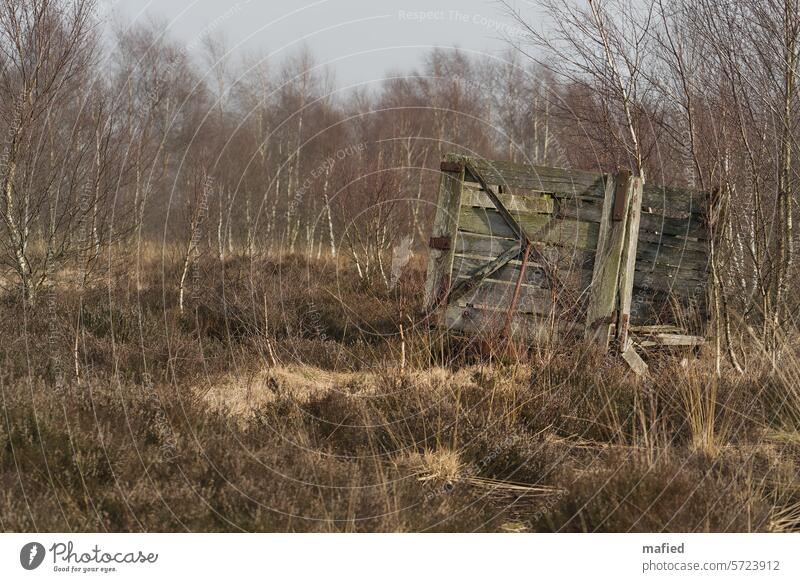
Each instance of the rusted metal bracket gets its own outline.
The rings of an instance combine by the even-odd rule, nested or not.
[[[621,313],[619,316],[619,321],[618,325],[617,336],[621,350],[624,351],[628,348],[628,341],[630,318],[630,314],[626,313]]]
[[[614,203],[612,213],[612,220],[617,222],[621,221],[625,218],[627,207],[627,194],[631,175],[630,171],[625,170],[621,170],[617,175],[617,180],[614,198]]]
[[[447,236],[443,236],[441,237],[430,237],[429,242],[429,246],[431,249],[442,250],[448,250],[452,248],[452,241],[451,237]]]
[[[597,319],[598,320],[593,321],[589,327],[593,331],[598,329],[602,325],[613,325],[617,323],[618,312],[615,308],[609,316]]]

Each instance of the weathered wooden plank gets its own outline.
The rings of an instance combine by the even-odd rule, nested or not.
[[[592,249],[596,248],[599,225],[594,223],[584,222],[568,219],[557,219],[549,215],[539,214],[517,214],[516,219],[534,241],[582,249]],[[515,238],[515,234],[502,217],[496,211],[469,207],[462,207],[459,219],[459,229],[466,232],[508,238]]]
[[[645,241],[640,239],[637,246],[637,266],[643,270],[657,266],[671,266],[675,267],[682,266],[703,272],[707,270],[708,266],[708,253],[684,248],[679,248],[669,247]]]
[[[617,175],[607,181],[596,255],[591,286],[591,293],[587,313],[585,336],[595,342],[602,351],[606,351],[609,345],[611,329],[615,323],[613,315],[617,306],[619,273],[627,224],[627,213],[623,215],[621,220],[612,220],[612,213],[616,196],[625,194],[627,190],[627,178]],[[622,183],[623,178],[626,182]]]
[[[701,192],[680,188],[660,186],[652,184],[645,184],[643,192],[643,208],[664,208],[679,212],[687,212],[695,214],[703,214],[705,211],[707,195]]]
[[[646,336],[646,339],[637,340],[637,344],[643,347],[670,346],[680,346],[693,347],[702,345],[706,342],[703,337],[691,335],[661,333],[653,335]]]
[[[495,310],[450,305],[445,311],[443,320],[446,327],[453,330],[458,330],[468,335],[479,337],[489,340],[494,340],[503,329],[506,320],[507,312],[501,309]],[[509,330],[509,337],[515,339],[535,342],[563,336],[564,333],[575,332],[577,328],[576,324],[555,319],[548,319],[529,314],[516,313],[511,319]]]
[[[634,334],[645,335],[663,333],[679,333],[680,329],[673,325],[633,325],[629,327],[630,334]]]
[[[648,273],[658,277],[684,280],[688,282],[705,284],[709,273],[706,270],[696,269],[689,265],[674,266],[646,263],[648,262],[637,262],[636,267],[637,272]]]
[[[579,294],[591,284],[592,270],[575,265],[571,265],[566,269],[557,269],[556,273],[560,281],[565,285],[569,285],[570,289],[564,290],[565,293],[572,292]],[[546,267],[534,261],[528,260],[523,283],[539,287],[550,287],[550,282]],[[478,268],[486,264],[487,260],[455,255],[452,274],[454,279],[459,278],[466,278]],[[512,260],[493,272],[485,279],[515,282],[519,276],[521,261],[517,260]]]
[[[547,192],[557,192],[573,194],[588,194],[600,197],[599,188],[603,178],[603,174],[578,170],[570,170],[523,164],[482,160],[475,158],[468,159],[484,177],[489,184]],[[467,172],[465,179],[471,181],[478,181]]]
[[[491,184],[505,184],[509,186],[527,188],[547,192],[566,192],[580,194],[587,190],[595,197],[602,198],[604,187],[598,181],[603,177],[601,173],[578,170],[553,168],[508,162],[490,161],[472,158],[473,162]],[[666,209],[677,212],[684,212],[704,215],[708,194],[683,188],[662,186],[653,184],[645,184],[643,190],[643,208]]]
[[[454,279],[468,278],[477,269],[487,264],[486,259],[479,259],[455,255],[452,274]],[[516,260],[510,261],[493,272],[486,278],[491,280],[512,282],[516,281],[519,276],[521,261]],[[524,284],[540,287],[546,287],[548,282],[545,270],[543,266],[529,261],[523,281]]]
[[[602,200],[596,200],[590,201],[574,198],[555,198],[556,203],[553,213],[560,218],[570,218],[575,220],[598,223],[599,224],[602,218]]]
[[[637,289],[644,290],[651,290],[667,292],[684,297],[698,297],[705,294],[706,284],[705,280],[694,280],[687,277],[675,277],[660,271],[640,271],[637,269],[634,276],[634,285]]]
[[[564,248],[537,242],[535,246],[537,253],[532,262],[542,259],[549,265],[555,266],[561,271],[573,269],[592,269],[594,260],[594,251],[572,248]],[[455,254],[486,258],[487,261],[519,243],[515,240],[463,232],[459,232],[456,239]]]
[[[490,259],[510,248],[519,245],[519,241],[515,239],[504,238],[459,231],[456,239],[455,252],[462,255],[468,255]]]
[[[478,287],[461,297],[456,303],[462,306],[471,305],[477,307],[485,307],[495,309],[508,308],[511,304],[516,285],[514,281],[498,281],[484,280]],[[554,310],[553,292],[549,289],[522,284],[520,288],[520,292],[516,306],[515,311],[543,315],[548,315]]]
[[[586,192],[577,194],[569,192],[551,192],[517,187],[512,190],[509,188],[505,189],[502,185],[491,186],[493,192],[501,194],[511,194],[522,197],[539,198],[543,197],[557,201],[570,202],[596,203],[602,205],[602,196],[598,194],[598,190],[602,190],[603,183],[601,181],[597,186]],[[484,192],[483,187],[477,182],[465,181],[463,186],[464,192]]]
[[[510,248],[488,262],[484,261],[479,261],[477,265],[467,273],[463,274],[460,271],[462,267],[463,263],[459,265],[459,272],[453,269],[453,278],[457,276],[462,277],[458,282],[454,284],[450,294],[450,301],[456,300],[462,295],[472,289],[484,279],[488,277],[506,265],[512,259],[519,256],[520,250],[519,244]]]
[[[693,215],[686,219],[668,217],[661,214],[644,212],[641,217],[641,230],[658,234],[664,234],[674,236],[678,236],[701,240],[707,240],[709,233],[707,226],[699,216]]]
[[[624,354],[629,348],[627,339],[636,264],[638,235],[641,210],[643,180],[639,177],[632,177],[627,183],[628,193],[626,198],[627,202],[623,211],[627,216],[626,232],[624,239],[620,264],[619,285],[619,326],[617,330],[617,338],[620,344],[620,348]],[[638,353],[625,360],[636,370]]]
[[[465,159],[466,170],[480,183],[485,195],[489,197],[495,209],[513,233],[513,237],[519,239],[521,247],[527,249],[530,241],[530,237],[523,226],[517,221],[517,216],[524,216],[522,215],[512,215],[486,181],[482,174],[477,170],[471,160]]]
[[[460,172],[441,172],[437,209],[430,237],[448,237],[453,241],[457,233],[459,210],[464,174],[463,168]],[[434,309],[445,296],[449,286],[454,250],[452,244],[450,249],[430,249],[429,253],[425,292],[425,300],[424,304],[427,311]]]
[[[644,231],[640,229],[639,236],[639,244],[641,248],[644,243],[651,243],[663,247],[681,249],[685,249],[704,253],[708,253],[708,245],[706,241],[700,240],[694,240],[663,234],[656,234],[652,232]]]
[[[665,324],[682,327],[689,323],[705,320],[705,296],[699,297],[695,295],[678,293],[666,291],[658,291],[651,288],[641,288],[634,286],[634,293],[631,312],[631,324],[638,326],[642,325]]]
[[[634,373],[641,377],[648,376],[649,368],[648,366],[637,352],[632,345],[628,345],[622,352],[622,358],[630,367]]]
[[[549,214],[553,212],[554,203],[552,197],[545,194],[530,195],[526,196],[503,193],[496,193],[497,196],[507,209],[513,213],[540,213]],[[494,209],[495,205],[482,189],[478,190],[470,188],[465,188],[462,197],[462,205]]]

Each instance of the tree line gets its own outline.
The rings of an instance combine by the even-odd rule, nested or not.
[[[380,82],[344,90],[337,85],[333,72],[305,48],[283,57],[232,57],[224,37],[209,31],[187,46],[172,37],[160,20],[120,24],[103,19],[94,0],[3,0],[0,6],[0,182],[0,260],[3,288],[33,304],[68,273],[82,286],[122,251],[155,245],[178,264],[181,307],[193,265],[204,256],[220,261],[287,251],[352,259],[360,277],[389,285],[384,255],[397,245],[422,250],[436,201],[439,161],[444,153],[455,152],[546,165],[608,171],[628,167],[653,183],[697,188],[720,200],[709,222],[714,232],[711,266],[717,339],[735,368],[744,365],[735,340],[755,335],[775,355],[797,314],[794,215],[797,205],[797,77],[800,24],[798,0],[597,1],[537,0],[534,14],[506,8],[527,35],[514,37],[503,55],[476,55],[449,48],[431,49],[413,71],[389,71]]]

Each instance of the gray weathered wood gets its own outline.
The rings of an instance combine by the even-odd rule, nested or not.
[[[661,247],[680,249],[686,249],[699,252],[707,252],[708,246],[707,242],[703,240],[694,240],[672,235],[660,234],[640,230],[639,235],[639,244],[648,243]]]
[[[639,237],[637,248],[637,266],[643,270],[657,266],[674,267],[686,267],[701,272],[705,272],[708,267],[708,253],[697,251],[686,248],[678,248],[662,246],[655,243],[644,241]]]
[[[619,297],[619,313],[617,335],[621,351],[625,352],[628,348],[628,327],[630,319],[637,251],[638,236],[641,211],[643,180],[639,177],[633,177],[628,180],[625,212],[627,217],[621,258],[618,289]]]
[[[507,162],[500,162],[469,158],[476,168],[490,184],[547,192],[575,194],[594,194],[600,196],[597,188],[602,178],[602,174],[578,170],[554,168]],[[465,179],[473,181],[479,181],[468,173]]]
[[[597,237],[599,230],[598,224],[567,219],[559,219],[543,214],[518,214],[516,218],[525,231],[530,234],[532,240],[572,248],[595,250],[597,243]],[[510,238],[515,238],[515,234],[498,212],[492,210],[467,207],[462,207],[459,219],[460,223],[460,230],[471,233]]]
[[[613,315],[617,306],[619,273],[627,224],[627,214],[623,215],[622,220],[616,221],[612,220],[612,211],[617,193],[621,195],[627,190],[627,185],[618,184],[619,176],[611,176],[607,177],[602,219],[599,232],[596,259],[595,259],[589,304],[587,310],[586,329],[585,336],[594,341],[603,352],[608,349],[611,331],[615,323]]]
[[[444,318],[444,324],[449,329],[458,330],[466,334],[493,340],[497,338],[498,333],[503,330],[507,314],[506,310],[499,309],[495,310],[472,307],[465,307],[458,305],[449,305],[445,311]],[[530,314],[516,313],[512,318],[509,333],[509,338],[531,341],[540,341],[558,337],[565,333],[580,331],[577,325],[562,320],[545,318]]]
[[[427,272],[424,304],[427,311],[433,310],[446,293],[450,283],[455,239],[458,227],[458,218],[464,173],[463,169],[459,172],[442,172],[441,176],[437,209],[430,237],[449,237],[453,243],[449,249],[430,249]]]
[[[672,293],[677,295],[689,297],[704,293],[706,286],[706,281],[698,279],[691,279],[687,277],[675,277],[661,270],[653,271],[641,271],[637,269],[634,275],[634,288],[641,289],[659,291]]]
[[[471,305],[476,307],[497,308],[510,304],[516,285],[515,281],[505,281],[483,280],[477,288],[465,294],[454,303],[463,306]],[[555,305],[552,290],[524,284],[520,286],[520,293],[514,311],[543,315],[550,315],[553,311]]]
[[[641,229],[642,231],[673,236],[677,236],[700,240],[707,240],[709,232],[707,226],[699,216],[693,215],[687,218],[674,218],[655,213],[643,212],[641,218]]]
[[[572,264],[564,269],[559,269],[558,276],[563,283],[570,288],[562,291],[562,293],[568,293],[581,294],[591,284],[592,270],[576,264]],[[453,279],[467,278],[478,269],[486,265],[486,259],[480,259],[455,255],[453,265]],[[540,287],[550,287],[550,280],[547,274],[547,267],[529,259],[523,283]],[[521,264],[520,260],[512,260],[485,277],[487,279],[502,281],[515,281],[519,275]]]
[[[690,265],[683,265],[675,266],[659,264],[654,265],[648,261],[641,262],[637,261],[635,269],[639,272],[669,279],[682,279],[688,282],[705,282],[708,272],[706,269],[702,269],[694,268]]]
[[[455,254],[490,259],[502,252],[518,244],[517,240],[476,234],[464,232],[460,232],[456,240]],[[572,248],[564,248],[544,243],[535,243],[538,255],[544,257],[548,264],[552,265],[562,271],[566,271],[577,268],[592,270],[594,259],[594,251]],[[536,258],[531,261],[536,263]]]
[[[454,301],[473,288],[483,280],[504,266],[511,260],[519,256],[520,250],[520,245],[519,244],[508,249],[492,260],[479,266],[471,271],[465,278],[461,279],[454,284],[450,293],[449,300]]]
[[[689,291],[682,291],[674,292],[640,288],[634,285],[633,299],[631,313],[631,322],[636,326],[657,324],[677,326],[681,327],[693,322],[705,320],[707,318],[704,298]]]
[[[632,345],[628,345],[625,350],[621,354],[623,359],[638,376],[643,377],[648,376],[649,369],[647,365],[636,351]]]
[[[629,328],[630,334],[640,334],[645,335],[663,333],[679,333],[680,329],[673,325],[641,325],[639,326],[633,325]]]
[[[507,209],[513,213],[540,213],[549,214],[553,212],[554,203],[552,198],[545,194],[525,196],[515,195],[507,193],[497,193],[495,194]],[[462,197],[462,205],[495,209],[494,203],[481,187],[481,190],[465,187]]]
[[[703,193],[680,188],[659,186],[652,184],[646,184],[643,189],[643,208],[651,207],[655,209],[664,208],[679,212],[684,212],[696,214],[703,214],[705,211],[705,196]]]
[[[704,337],[681,334],[672,334],[662,333],[649,336],[645,339],[638,340],[637,343],[643,347],[655,347],[659,346],[678,347],[682,346],[689,347],[694,347],[703,345],[705,341]]]
[[[468,159],[465,163],[466,169],[480,184],[484,193],[492,202],[496,210],[514,234],[514,238],[519,239],[522,248],[527,248],[531,240],[530,236],[512,213],[505,206],[498,196],[479,171],[475,167],[472,161]]]

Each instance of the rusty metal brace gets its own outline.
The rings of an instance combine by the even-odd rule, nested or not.
[[[472,163],[467,162],[464,167],[471,173],[481,186],[507,224],[519,239],[521,248],[526,254],[526,258],[532,251],[541,266],[545,275],[549,280],[551,289],[561,289],[563,285],[558,276],[555,270],[545,256],[534,247],[532,239],[524,229],[517,221],[495,193],[491,189],[486,180]],[[527,262],[523,262],[523,275],[526,263]]]
[[[517,279],[511,301],[506,316],[505,322],[501,334],[501,338],[510,338],[510,331],[513,318],[519,298],[520,293],[526,270],[529,255],[532,248],[532,241],[528,240],[523,252],[522,262],[519,275]]]

